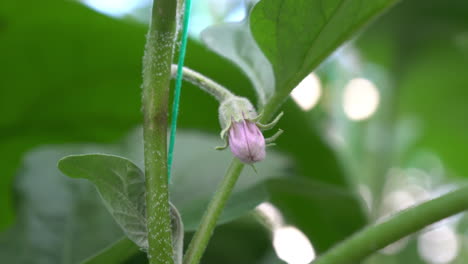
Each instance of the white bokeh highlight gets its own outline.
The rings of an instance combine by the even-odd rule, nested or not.
[[[443,264],[452,262],[457,256],[459,251],[459,241],[457,236],[454,231],[451,227],[446,225],[442,225],[426,232],[420,235],[418,239],[418,250],[420,255],[427,263],[434,264]]]
[[[277,255],[281,259],[286,262],[290,264],[307,264],[311,262],[315,257],[315,253],[310,242],[306,236],[298,229],[292,226],[285,226],[275,230],[273,236],[273,245]]]
[[[272,204],[267,202],[264,202],[259,205],[256,208],[257,211],[264,216],[265,220],[266,219],[273,230],[279,228],[284,225],[284,221],[280,211]]]
[[[270,203],[265,202],[256,207],[256,211],[265,219],[273,237],[273,246],[278,258],[290,264],[307,264],[314,260],[316,255],[313,246],[307,237],[298,229],[296,227],[285,225],[283,217],[278,209]]]
[[[147,1],[145,0],[83,0],[82,2],[86,5],[93,9],[97,11],[111,16],[120,17],[128,14],[136,8],[143,6]]]
[[[343,101],[343,108],[346,116],[352,120],[358,121],[367,119],[375,113],[378,107],[380,101],[380,97],[379,92],[376,86],[370,81],[366,79],[362,78],[356,78],[349,81],[344,90]]]
[[[322,90],[321,83],[319,77],[313,73],[311,73],[305,78],[292,90],[291,95],[294,101],[305,111],[312,109],[318,102],[320,98]]]

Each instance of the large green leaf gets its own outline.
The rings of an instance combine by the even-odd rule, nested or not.
[[[85,154],[83,155],[74,155],[68,156],[60,160],[57,167],[65,174],[74,178],[84,178],[92,181],[98,190],[106,206],[109,211],[128,237],[141,248],[148,249],[146,214],[145,187],[145,180],[143,172],[132,162],[124,158],[112,155],[96,154]]]
[[[146,216],[146,203],[145,180],[144,173],[133,163],[127,159],[117,156],[101,154],[69,155],[59,161],[58,168],[65,174],[74,178],[84,178],[90,180],[97,188],[106,206],[109,211],[128,237],[137,245],[144,250],[148,249],[148,231]],[[181,263],[183,252],[183,241],[184,229],[181,217],[177,209],[171,203],[172,235],[172,239],[174,246],[174,255],[177,263]],[[117,245],[120,249],[121,244],[117,242]],[[107,256],[107,251],[102,255]]]
[[[328,56],[344,42],[376,16],[397,1],[395,0],[272,0],[262,0],[254,7],[250,16],[250,24],[254,38],[273,66],[276,80],[276,88],[282,96],[286,96],[303,78],[313,70]]]

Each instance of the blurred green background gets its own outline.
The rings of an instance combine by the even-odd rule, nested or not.
[[[440,195],[465,183],[468,172],[465,151],[468,147],[468,2],[464,0],[410,0],[399,2],[335,52],[298,86],[284,106],[285,116],[279,125],[285,132],[271,152],[271,159],[259,167],[259,176],[248,168],[224,218],[225,222],[243,216],[218,228],[202,263],[308,263],[300,259],[279,260],[280,250],[275,241],[278,229],[293,225],[305,233],[317,255],[362,227],[407,207]],[[63,155],[80,152],[104,151],[130,157],[140,165],[140,138],[135,130],[141,123],[140,98],[141,66],[150,2],[145,0],[30,1],[5,0],[0,3],[0,229],[0,259],[6,263],[78,263],[120,238],[122,234],[100,202],[96,193],[87,182],[69,180],[56,170],[56,162]],[[219,130],[216,101],[194,87],[184,82],[179,122],[182,135],[176,151],[176,177],[170,188],[185,210],[183,215],[193,228],[230,159],[229,153],[222,153],[214,163],[211,148],[222,143],[215,137]],[[200,41],[200,32],[211,25],[242,20],[254,1],[232,0],[204,0],[194,2],[186,65],[256,102],[254,90],[248,78],[231,62],[206,48]],[[369,259],[367,263],[468,263],[468,219],[463,215],[457,215],[388,247]],[[281,213],[281,220],[273,231],[261,225],[252,214],[245,214],[262,201],[270,201]],[[130,256],[128,262],[145,264],[144,254]],[[272,211],[256,209],[261,215]]]

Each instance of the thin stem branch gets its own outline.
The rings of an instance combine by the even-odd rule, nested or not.
[[[143,61],[143,95],[142,99],[144,119],[144,146],[146,189],[146,207],[149,246],[148,253],[148,258],[151,264],[174,264],[171,233],[171,224],[167,175],[167,122],[169,90],[171,75],[171,66],[176,37],[177,0],[153,0],[152,17],[146,43]]]
[[[384,222],[368,227],[349,238],[328,251],[314,261],[313,264],[338,264],[357,263],[378,250],[433,223],[468,209],[468,186],[466,186],[437,198],[405,210],[389,219]]]
[[[196,86],[215,97],[219,102],[221,102],[233,96],[234,96],[228,89],[219,84],[207,77],[193,70],[183,66],[183,79],[191,83]],[[175,78],[177,73],[178,65],[172,65],[172,77]]]
[[[239,160],[233,159],[228,169],[224,178],[218,187],[216,192],[213,197],[205,212],[200,225],[193,238],[184,257],[183,264],[195,264],[199,262],[207,246],[217,222],[218,219],[227,201],[244,166]]]

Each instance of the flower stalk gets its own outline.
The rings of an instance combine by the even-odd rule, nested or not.
[[[198,264],[206,248],[214,230],[217,222],[234,187],[244,167],[243,163],[236,159],[233,159],[222,181],[219,185],[203,216],[200,224],[184,256],[183,264]]]
[[[215,97],[220,103],[230,98],[234,97],[234,94],[232,93],[226,88],[205,76],[193,70],[184,66],[182,71],[184,80],[189,82],[198,87],[209,94]],[[172,78],[175,78],[177,74],[177,70],[178,66],[176,65],[172,65],[171,72]]]

